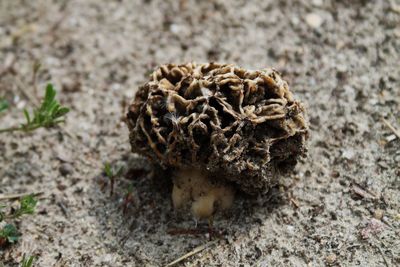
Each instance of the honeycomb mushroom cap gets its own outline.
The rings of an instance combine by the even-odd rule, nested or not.
[[[301,103],[295,100],[287,84],[274,69],[269,68],[255,71],[246,70],[233,65],[211,63],[207,64],[190,63],[183,65],[170,64],[161,66],[151,74],[150,81],[140,87],[133,102],[130,106],[127,116],[132,151],[145,155],[165,169],[175,169],[193,167],[205,170],[217,179],[225,179],[234,183],[243,191],[252,194],[265,192],[278,181],[279,174],[292,170],[299,157],[306,155],[305,141],[308,129],[304,117],[304,109]]]

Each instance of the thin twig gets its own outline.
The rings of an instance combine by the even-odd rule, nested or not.
[[[374,192],[353,181],[353,183],[352,188],[351,188],[354,193],[363,198],[370,199],[378,199],[378,195]]]
[[[290,197],[290,201],[297,209],[301,206],[299,204],[294,198]]]
[[[7,200],[18,199],[22,197],[30,195],[37,196],[44,194],[44,192],[42,191],[39,192],[27,193],[12,194],[8,195],[0,195],[0,200]]]
[[[37,79],[37,75],[39,70],[41,66],[40,62],[36,61],[33,65],[32,81],[31,81],[33,88],[34,96],[37,97],[38,97]]]
[[[215,237],[221,239],[223,238],[223,234],[216,230],[211,229],[213,228],[204,229],[198,228],[200,229],[186,229],[175,228],[167,230],[167,233],[171,235],[190,235],[199,236],[207,234],[211,237],[209,238]]]
[[[400,131],[395,128],[390,122],[383,118],[382,119],[382,120],[385,124],[397,137],[398,138],[400,139]]]
[[[21,130],[21,127],[12,127],[8,128],[0,129],[0,133],[8,132],[12,132]]]
[[[60,202],[57,203],[57,204],[60,208],[64,216],[67,218],[69,217],[69,213],[67,207],[63,204],[64,203],[60,201]]]
[[[218,242],[219,242],[219,240],[216,240],[212,241],[197,247],[190,252],[182,256],[168,264],[164,267],[169,267],[174,265],[186,259],[187,258],[192,256],[215,244]]]
[[[386,266],[388,267],[390,266],[381,248],[379,247],[381,246],[375,245],[376,249],[377,248],[381,255],[383,259]]]

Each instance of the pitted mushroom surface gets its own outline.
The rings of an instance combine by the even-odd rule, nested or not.
[[[189,198],[193,199],[203,197],[204,203],[212,199],[210,206],[215,206],[217,202],[222,203],[221,197],[211,196],[206,193],[195,195],[192,185],[186,181],[193,180],[196,185],[201,179],[181,176],[183,172],[196,177],[202,175],[218,188],[224,183],[250,194],[264,193],[277,182],[281,175],[293,169],[299,158],[305,155],[306,151],[305,143],[308,132],[303,105],[293,97],[288,85],[273,68],[251,71],[233,65],[212,63],[204,64],[189,63],[181,65],[170,64],[161,66],[152,73],[148,82],[139,88],[135,98],[129,109],[127,116],[131,146],[133,151],[146,156],[161,167],[175,171],[175,187],[182,186],[189,190]],[[204,186],[209,191],[219,191],[211,186]],[[173,205],[180,206],[175,200]],[[226,192],[233,192],[230,188]],[[175,193],[180,190],[176,187]]]

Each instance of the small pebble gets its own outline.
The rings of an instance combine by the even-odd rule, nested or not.
[[[326,262],[327,264],[331,264],[335,263],[336,259],[336,255],[335,254],[331,254],[326,257]]]
[[[67,163],[64,163],[60,165],[59,170],[60,174],[64,176],[65,176],[69,175],[73,173],[73,166],[71,164]]]
[[[347,70],[347,66],[342,64],[341,65],[337,65],[336,68],[338,72],[345,73]]]
[[[319,6],[318,7],[323,5],[323,0],[312,0],[312,4],[315,6]]]
[[[396,139],[397,138],[396,135],[392,134],[386,137],[386,139],[387,142],[390,142]]]
[[[380,209],[376,209],[374,212],[374,218],[378,220],[381,220],[383,218],[384,212],[384,211]]]
[[[64,78],[62,82],[62,88],[63,92],[76,92],[81,91],[81,84],[79,80],[75,80],[71,78]]]
[[[305,20],[308,25],[313,28],[319,28],[321,25],[323,21],[323,19],[318,14],[312,13],[310,13],[306,15]]]
[[[173,33],[178,34],[180,32],[180,28],[181,28],[179,25],[175,24],[171,24],[170,27],[170,31]]]
[[[342,153],[342,157],[348,160],[350,160],[354,158],[355,156],[355,152],[353,150],[347,149],[349,150],[344,150]]]

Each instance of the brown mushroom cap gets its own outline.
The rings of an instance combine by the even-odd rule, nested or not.
[[[238,185],[239,189],[251,194],[264,192],[277,181],[279,174],[292,169],[300,156],[304,156],[306,151],[305,144],[308,128],[304,118],[304,109],[301,103],[294,99],[287,84],[275,70],[269,68],[257,71],[246,70],[233,65],[211,63],[207,64],[188,63],[184,65],[165,64],[152,73],[150,81],[140,87],[127,115],[127,120],[130,133],[130,141],[133,151],[145,155],[164,168],[168,169],[193,167],[205,170],[217,179],[225,179]]]

